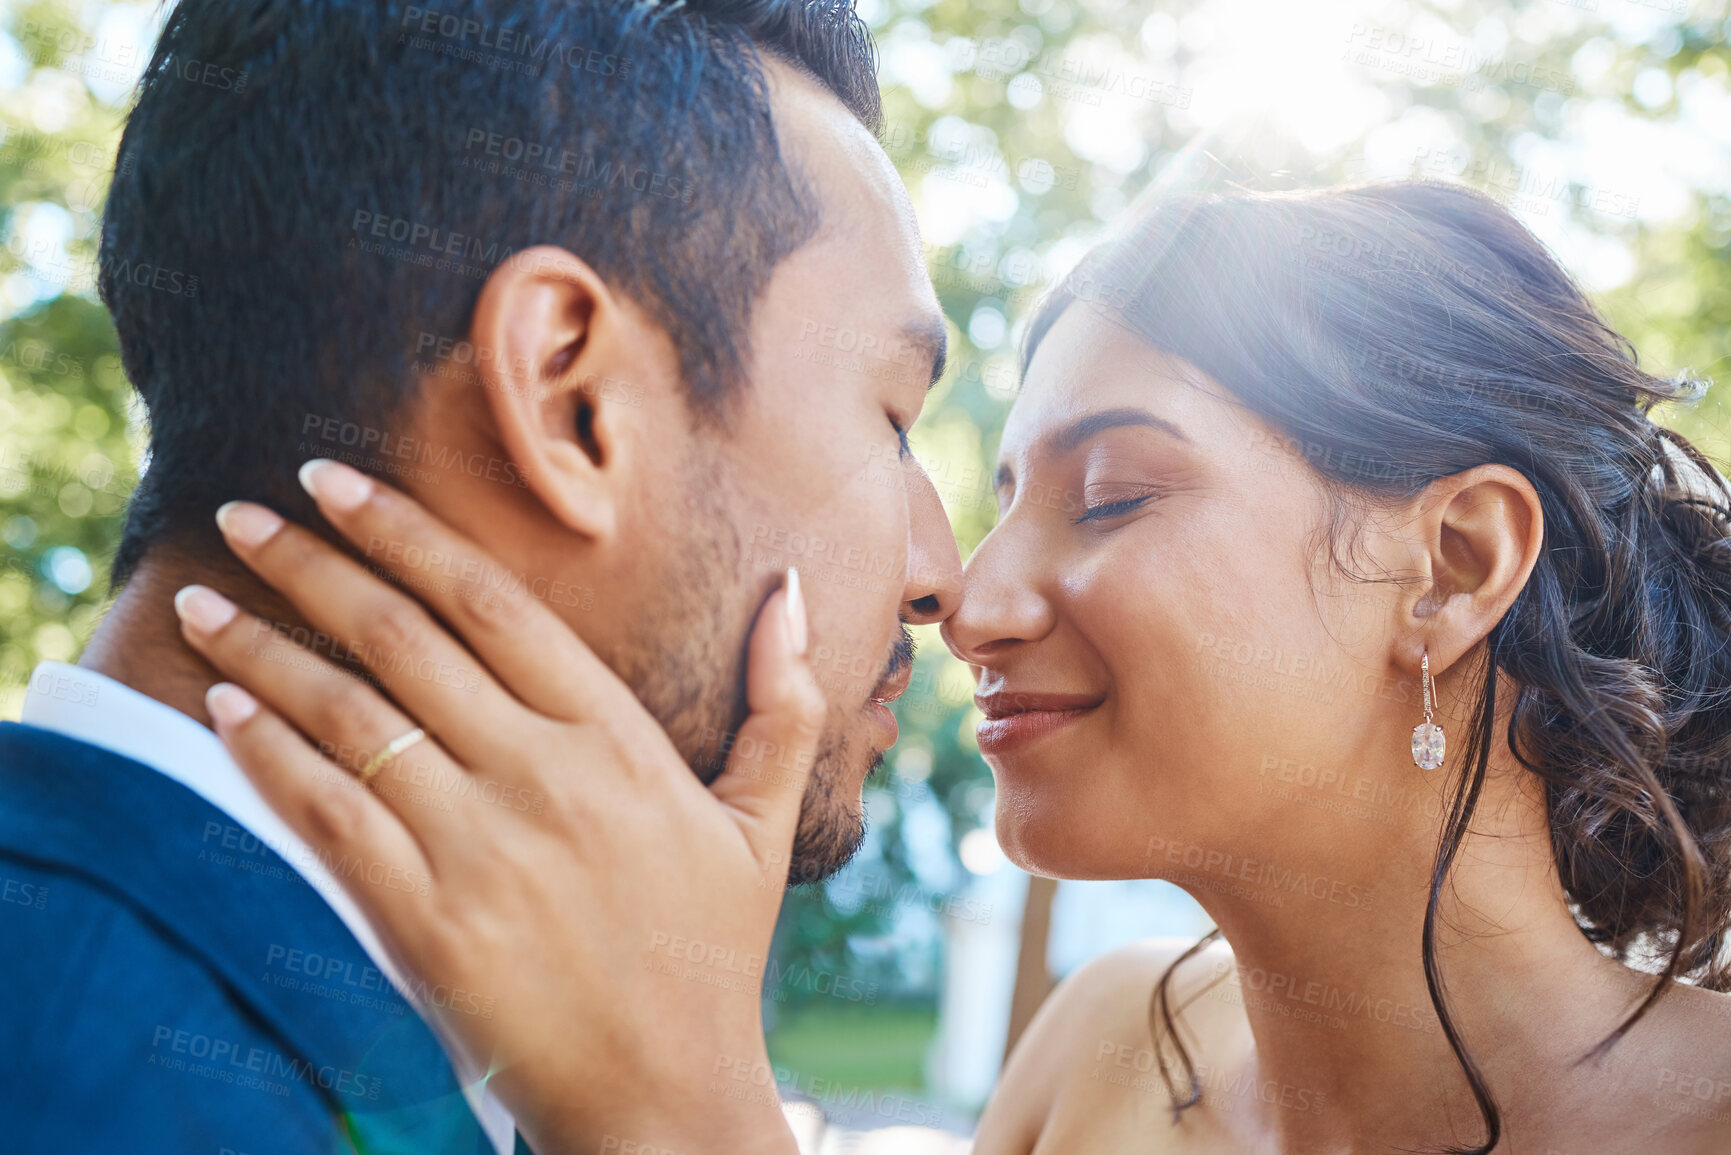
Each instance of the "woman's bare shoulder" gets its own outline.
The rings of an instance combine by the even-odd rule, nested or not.
[[[1105,953],[1068,975],[1045,1000],[1010,1056],[992,1100],[982,1118],[975,1147],[976,1155],[1024,1155],[1031,1151],[1061,1100],[1108,1085],[1159,1083],[1150,1019],[1151,998],[1160,979],[1194,944],[1194,939],[1150,938]],[[1184,962],[1173,974],[1170,1004],[1185,1041],[1193,1049],[1226,1039],[1243,1020],[1242,1010],[1228,1001],[1205,997],[1233,967],[1230,948],[1219,940]]]
[[[1700,1146],[1676,1144],[1678,1150],[1720,1153],[1731,1150],[1731,995],[1680,982],[1671,988],[1649,1016],[1654,1021],[1646,1038],[1629,1040],[1647,1045],[1633,1064],[1640,1073],[1630,1081],[1640,1087],[1640,1104],[1658,1107]]]

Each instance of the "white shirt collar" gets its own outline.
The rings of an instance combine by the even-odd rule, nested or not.
[[[371,922],[309,846],[272,810],[214,732],[181,712],[95,671],[53,661],[40,663],[32,673],[20,721],[110,751],[154,769],[196,793],[274,851],[316,891],[344,923],[375,964],[411,1005],[417,1005]],[[455,1065],[465,1094],[499,1155],[511,1155],[514,1148],[514,1119],[489,1089],[463,1074],[465,1063]],[[451,1052],[434,1019],[427,1020]]]

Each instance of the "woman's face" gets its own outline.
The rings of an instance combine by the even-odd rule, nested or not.
[[[977,669],[981,750],[997,776],[997,836],[1011,859],[1032,872],[1061,877],[1164,877],[1214,890],[1266,887],[1282,906],[1281,882],[1302,874],[1305,894],[1344,907],[1371,846],[1408,838],[1411,727],[1421,720],[1418,686],[1393,665],[1394,585],[1351,583],[1329,562],[1327,496],[1297,450],[1195,369],[1172,362],[1090,305],[1066,309],[1039,346],[1001,440],[997,485],[1000,521],[970,558],[961,606],[943,629],[954,652]],[[1369,533],[1356,557],[1374,568],[1380,536]]]

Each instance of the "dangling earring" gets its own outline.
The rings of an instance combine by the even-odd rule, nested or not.
[[[1416,765],[1427,770],[1436,769],[1442,765],[1445,748],[1445,737],[1441,727],[1433,723],[1433,701],[1432,688],[1435,683],[1428,670],[1428,651],[1424,651],[1421,660],[1421,683],[1423,695],[1424,722],[1414,727],[1411,745],[1412,755]]]

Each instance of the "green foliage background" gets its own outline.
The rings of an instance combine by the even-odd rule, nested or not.
[[[34,3],[12,10],[13,45],[46,99],[23,87],[0,91],[0,237],[0,282],[8,289],[0,303],[0,533],[5,563],[0,569],[0,717],[16,717],[29,670],[42,659],[72,660],[95,626],[106,587],[104,563],[117,541],[120,514],[136,477],[142,440],[133,420],[130,390],[122,372],[111,324],[93,292],[94,264],[102,194],[109,179],[120,123],[120,110],[94,97],[78,74],[78,55],[88,37],[69,4]],[[65,243],[46,252],[31,224],[47,218],[65,228]],[[95,570],[84,579],[79,555]]]
[[[1260,28],[1221,0],[871,0],[867,11],[883,49],[888,148],[924,212],[947,188],[993,208],[928,250],[935,282],[953,327],[951,366],[911,439],[943,495],[966,556],[995,516],[986,477],[1014,390],[1015,325],[1057,273],[1057,252],[1074,251],[1181,158],[1190,181],[1290,187],[1357,179],[1368,172],[1367,135],[1315,152],[1270,116],[1244,115],[1203,137],[1187,110],[1190,77],[1233,41],[1255,40]],[[0,518],[0,718],[16,718],[30,669],[41,659],[73,659],[98,620],[126,493],[136,481],[144,438],[116,353],[113,331],[91,287],[99,216],[126,100],[109,78],[140,60],[99,31],[117,10],[151,27],[153,6],[39,0],[6,8],[0,46]],[[1520,159],[1605,105],[1659,124],[1681,119],[1685,94],[1708,94],[1729,110],[1726,0],[1405,1],[1371,5],[1382,30],[1441,28],[1471,42],[1501,41],[1501,55],[1570,79],[1566,85],[1534,85],[1497,66],[1433,84],[1391,71],[1366,74],[1394,115],[1422,106],[1464,147],[1465,171],[1450,173],[1415,155],[1414,175],[1453,175],[1507,199],[1531,198]],[[1597,211],[1588,190],[1571,184],[1544,192],[1542,209],[1628,247],[1634,273],[1599,299],[1656,368],[1724,374],[1731,345],[1731,203],[1725,187],[1691,187],[1687,211],[1658,221]],[[991,783],[973,745],[969,677],[926,629],[913,690],[898,704],[905,737],[893,758],[902,777],[869,788],[885,869],[900,881],[914,878],[903,822],[910,807],[933,798],[949,816],[950,851],[990,821]],[[846,902],[822,886],[791,893],[776,948],[784,964],[896,980],[870,948],[895,930],[895,908]],[[1077,150],[1076,118],[1128,99],[1135,104],[1122,121],[1145,148],[1135,164],[1114,166]],[[1667,416],[1722,462],[1731,450],[1724,392],[1716,389],[1696,409]],[[1731,142],[1724,129],[1681,138],[1680,147],[1725,151]],[[804,989],[787,991],[773,1009],[819,997]],[[1126,77],[1159,96],[1125,95]],[[1350,51],[1354,31],[1341,27],[1341,51]]]

